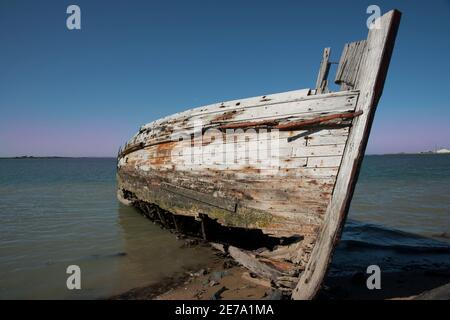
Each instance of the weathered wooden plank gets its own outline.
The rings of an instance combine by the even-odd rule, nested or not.
[[[313,157],[320,156],[318,157],[329,156],[342,156],[346,144],[336,144],[334,145],[324,145],[312,146],[298,147],[294,147],[292,151],[292,157]]]
[[[179,119],[186,119],[194,118],[197,116],[201,116],[224,113],[245,108],[253,108],[272,105],[280,103],[286,103],[305,100],[312,100],[316,97],[309,95],[311,89],[301,89],[303,90],[298,90],[281,93],[236,100],[222,102],[196,108],[171,115],[149,123],[141,127],[142,130],[163,125]]]
[[[277,230],[281,226],[286,226],[285,218],[282,216],[277,217],[277,215],[265,216],[260,213],[255,213],[255,208],[249,208],[239,204],[237,213],[232,213],[225,210],[219,212],[217,208],[212,211],[210,206],[198,200],[192,200],[174,193],[165,190],[159,191],[155,185],[144,184],[136,189],[138,198],[142,200],[157,204],[164,209],[169,210],[177,214],[197,217],[199,212],[207,212],[210,217],[214,219],[218,219],[219,223],[231,226],[237,226],[249,228],[258,228],[268,233],[277,234]],[[318,226],[314,224],[309,224],[305,221],[297,220],[291,220],[289,228],[281,229],[278,236],[287,235],[284,230],[291,228],[291,232],[300,235],[309,235],[314,234],[317,230]],[[128,182],[133,180],[128,180],[122,185],[128,189],[132,189]],[[256,212],[262,212],[257,210]]]
[[[285,123],[282,123],[275,127],[280,130],[295,130],[302,129],[308,126],[319,125],[328,121],[337,120],[352,119],[362,114],[359,110],[358,112],[336,113],[328,115],[324,115],[314,118],[297,121],[293,120]]]
[[[188,112],[191,116],[202,115],[219,112],[227,112],[238,109],[244,107],[255,107],[262,106],[270,104],[275,104],[287,101],[294,101],[306,98],[310,95],[310,89],[301,89],[297,90],[267,95],[229,101],[217,103],[193,109]]]
[[[306,190],[305,188],[304,196],[302,200],[304,204],[303,209],[307,209],[306,208],[308,204],[311,209],[309,215],[313,215],[315,211],[317,213],[321,211],[317,209],[321,206],[317,206],[316,202],[312,201],[313,200],[309,199],[319,193],[314,193],[308,192],[308,186],[311,184],[306,184],[308,185],[305,185]],[[297,212],[298,216],[298,218],[294,221],[297,225],[295,229],[297,234],[302,234],[307,231],[303,231],[305,230],[311,230],[309,231],[313,230],[307,228],[311,228],[313,222],[314,224],[314,221],[306,219],[301,220],[302,214],[308,214],[308,213]],[[201,211],[202,212],[208,213],[211,209],[207,209],[209,208],[204,206],[199,206],[197,205],[197,201],[192,201],[192,197],[189,193],[188,196],[185,200],[180,199],[177,201],[182,201],[187,202],[185,201],[189,199],[190,203],[193,203],[196,209]],[[260,206],[266,196],[275,194],[273,190],[267,189],[269,190],[262,190],[259,195],[259,198],[261,201]],[[186,208],[182,208],[179,210],[175,208],[176,209],[171,209],[172,212],[174,210],[180,214],[186,214],[187,211],[189,213],[187,214],[195,215],[195,213],[190,211],[186,210]],[[273,213],[272,211],[272,216],[279,216],[283,218],[288,217],[291,215],[287,215],[282,212],[278,212],[274,211]],[[291,196],[290,200],[296,202],[297,197],[295,195],[291,194]],[[164,205],[165,201],[159,202],[158,201],[158,199],[151,198],[156,204],[161,203]],[[275,201],[274,204],[279,206],[279,207],[283,206],[281,201],[279,202]],[[279,186],[286,186],[286,182],[281,181],[280,179]],[[241,205],[247,206],[251,205],[250,204],[250,203],[244,201]],[[242,187],[238,188],[240,191],[245,190],[247,191],[244,186],[240,186]],[[273,186],[277,186],[277,182],[276,184],[274,180],[272,180],[271,183]],[[171,206],[174,206],[174,200],[172,196],[171,199]],[[296,183],[298,184],[302,182],[300,181],[294,180],[296,181],[292,181],[292,184]],[[153,177],[148,179],[156,183],[156,182]],[[232,191],[230,190],[228,185],[227,187],[226,185],[225,190]],[[331,187],[329,185],[325,185],[326,189]],[[285,210],[286,212],[286,207],[285,209],[281,208],[281,209],[277,211],[281,211]],[[237,214],[240,214],[242,210],[238,210]],[[254,196],[256,195],[254,194],[246,193],[249,195]],[[190,179],[191,183],[193,182],[191,181],[197,181],[194,179]],[[297,209],[294,207],[293,212],[294,212],[294,214]],[[235,186],[238,182],[234,181],[233,182]],[[273,227],[269,230],[275,230]],[[249,184],[253,185],[256,183],[250,183]],[[195,198],[199,198],[194,194]],[[315,183],[310,186],[315,186]],[[304,189],[299,189],[299,193],[300,191]],[[284,193],[280,192],[279,195]],[[293,190],[295,190],[293,186]],[[206,201],[204,202],[208,202],[210,201]],[[325,208],[323,208],[324,212]],[[265,228],[261,228],[264,229],[265,231]],[[300,201],[297,202],[300,203]],[[253,208],[256,209],[258,208]]]
[[[240,110],[245,110],[244,114],[237,113],[229,119],[220,121],[218,124],[223,123],[240,121],[259,120],[282,117],[284,115],[290,117],[294,115],[302,116],[313,113],[345,111],[354,109],[357,92],[346,92],[344,93],[335,93],[317,96],[307,96],[297,101],[285,101],[263,106],[240,108]],[[184,135],[195,134],[195,125],[197,120],[202,120],[204,130],[213,125],[214,115],[210,115],[186,116],[186,112],[184,116],[179,114],[170,117],[170,120],[158,120],[150,123],[142,127],[138,133],[125,145],[124,150],[139,147],[141,143],[148,145],[159,143],[178,137],[174,134],[182,132]]]
[[[158,147],[162,144],[179,141],[188,143],[192,143],[198,140],[203,139],[207,140],[202,144],[207,144],[211,137],[223,139],[224,135],[227,140],[227,136],[231,137],[242,134],[246,138],[251,137],[253,130],[258,134],[265,134],[268,128],[260,128],[256,129],[250,128],[243,129],[238,127],[243,124],[246,127],[254,124],[247,122],[235,122],[229,126],[239,128],[230,132],[224,134],[218,131],[211,131],[215,129],[210,127],[202,137],[201,133],[196,133],[195,128],[192,128],[192,130],[180,131],[185,138],[181,139],[174,136],[170,133],[161,134],[158,138],[153,139],[149,138],[136,144],[132,144],[126,147],[122,152],[119,157],[120,158],[138,150],[149,147]],[[350,119],[360,114],[344,112],[349,110],[346,107],[340,111],[345,111],[338,114],[323,112],[319,114],[310,113],[307,117],[299,117],[295,115],[290,116],[287,122],[281,120],[275,128],[280,130],[287,131],[290,133],[301,130],[305,130],[310,127],[313,129],[315,124],[317,126],[328,121],[339,120],[334,125],[330,122],[331,127],[336,126],[334,127],[348,126],[349,122],[345,119]],[[270,133],[270,137],[277,135],[279,131],[269,128]],[[191,136],[198,136],[191,140]],[[222,126],[217,127],[222,129]],[[242,130],[241,133],[237,131]]]
[[[327,204],[326,201],[330,198],[332,190],[310,193],[301,192],[297,190],[290,191],[288,195],[284,194],[284,192],[271,192],[267,189],[263,189],[259,190],[250,190],[245,194],[249,196],[239,201],[241,203],[250,207],[255,207],[261,205],[269,209],[273,209],[274,207],[281,208],[280,211],[306,212],[305,208],[311,208],[319,206],[326,208]],[[282,181],[276,181],[274,184],[282,188]]]
[[[149,129],[173,122],[179,119],[189,119],[194,117],[228,112],[246,107],[255,107],[273,104],[295,101],[308,98],[310,93],[310,89],[301,89],[292,91],[267,95],[221,102],[195,108],[170,115],[151,122],[141,127],[141,131]]]
[[[141,174],[146,172],[157,171],[161,171],[188,172],[194,174],[198,172],[201,175],[208,171],[212,176],[221,177],[226,177],[230,179],[254,180],[255,176],[265,177],[269,182],[269,179],[295,177],[299,179],[303,178],[308,179],[324,180],[335,179],[337,172],[337,167],[330,167],[317,165],[313,167],[307,167],[308,161],[305,157],[315,157],[332,156],[336,154],[342,153],[343,145],[338,145],[321,152],[319,149],[311,152],[305,152],[298,160],[294,159],[290,160],[260,163],[252,163],[248,164],[240,162],[236,164],[213,164],[215,163],[208,164],[202,163],[186,165],[182,163],[178,164],[171,163],[154,165],[145,161],[139,164],[133,164],[136,168],[142,171]],[[296,152],[301,152],[297,149]],[[164,172],[165,176],[168,173]]]
[[[281,119],[284,117],[292,118],[296,116],[302,119],[313,118],[322,113],[335,113],[345,111],[350,111],[354,110],[357,95],[353,93],[346,95],[329,96],[322,98],[305,100],[289,103],[281,103],[274,105],[264,107],[252,108],[243,108],[240,112],[235,114],[231,117],[217,121],[211,120],[212,123],[239,123],[239,121],[249,121],[273,119]],[[203,119],[205,123],[209,123],[209,119],[205,117]]]
[[[304,138],[306,141],[308,147],[311,146],[322,146],[340,144],[345,144],[348,138],[348,134],[346,133],[347,134],[337,135],[310,135]]]
[[[193,140],[181,141],[171,146],[173,148],[163,148],[159,145],[145,148],[147,156],[145,159],[155,159],[160,157],[181,156],[188,156],[186,155],[196,156],[210,154],[219,152],[234,153],[246,152],[267,151],[271,150],[276,151],[281,148],[300,146],[314,146],[336,144],[341,144],[345,143],[348,135],[348,128],[341,128],[328,130],[310,131],[305,130],[284,132],[284,131],[264,133],[260,134],[256,131],[239,134],[238,133],[228,136],[224,134],[213,140],[209,137],[200,138]]]
[[[350,44],[348,43],[346,43],[341,54],[340,61],[339,61],[335,77],[335,81],[339,81],[343,76],[344,71],[346,68],[347,62],[348,64],[347,57],[348,53]]]
[[[291,190],[288,195],[284,194],[286,189],[279,189],[282,192],[270,192],[270,189],[248,190],[249,197],[243,199],[239,202],[253,206],[261,204],[265,206],[269,206],[271,205],[282,208],[282,212],[284,209],[295,212],[303,212],[303,208],[319,206],[327,206],[326,200],[331,196],[333,190],[324,190],[320,192],[310,192],[306,193],[296,189]],[[281,179],[273,183],[279,187],[283,188],[283,184]]]
[[[315,238],[320,231],[322,226],[303,224],[297,224],[290,221],[284,221],[281,223],[273,223],[269,226],[264,228],[264,233],[280,236],[281,235],[288,235],[286,236],[298,235]]]
[[[210,245],[215,249],[225,254],[226,252],[225,247],[224,245],[219,243],[209,242]]]
[[[345,91],[350,88],[354,88],[356,82],[356,78],[359,70],[363,54],[365,50],[366,44],[366,39],[361,41],[353,42],[345,45],[341,57],[336,74],[335,83],[340,84]]]
[[[335,162],[339,163],[339,159],[334,158],[330,161],[321,164],[319,160],[310,160],[314,157],[333,157],[342,155],[345,144],[346,137],[329,137],[312,145],[305,146],[306,141],[299,140],[300,143],[293,146],[284,146],[272,150],[263,146],[254,148],[253,150],[237,149],[232,152],[227,153],[225,149],[219,147],[213,156],[205,149],[203,153],[187,154],[175,154],[168,156],[164,153],[160,156],[155,156],[151,153],[146,156],[142,155],[139,157],[130,157],[128,162],[145,171],[153,170],[174,169],[183,171],[188,170],[203,170],[207,169],[216,170],[253,170],[273,168],[291,168],[293,169],[308,166],[320,167],[333,166],[329,164]],[[342,144],[328,144],[340,142]]]
[[[327,129],[323,128],[316,128],[305,130],[299,130],[281,131],[273,129],[274,130],[265,130],[261,129],[255,130],[238,130],[227,132],[221,132],[217,131],[211,132],[207,132],[202,136],[195,137],[191,139],[182,140],[177,142],[177,147],[185,147],[193,145],[198,146],[209,145],[213,140],[212,144],[223,143],[230,143],[251,142],[256,141],[261,142],[265,141],[268,142],[283,139],[289,139],[289,142],[299,139],[306,139],[318,137],[341,136],[348,136],[349,127],[343,127],[341,128],[331,128]],[[146,147],[145,149],[149,150],[158,150],[158,145]]]
[[[281,272],[275,269],[270,267],[266,264],[259,262],[257,258],[245,251],[237,248],[231,245],[228,249],[229,254],[238,262],[245,267],[256,274],[267,279],[274,281],[279,277],[283,275]]]
[[[360,97],[357,104],[356,110],[365,112],[359,117],[354,119],[352,127],[332,198],[327,210],[324,224],[305,270],[302,274],[299,282],[291,297],[298,299],[309,299],[315,296],[321,285],[324,276],[329,265],[334,247],[340,237],[344,221],[348,211],[369,136],[370,130],[377,104],[382,92],[400,21],[401,14],[398,10],[393,10],[379,18],[380,28],[374,28],[370,30],[359,70],[355,87],[360,90]]]
[[[251,180],[244,182],[237,181],[234,189],[230,190],[240,190],[245,191],[248,196],[252,199],[256,198],[256,194],[263,194],[265,198],[270,200],[277,199],[288,201],[291,197],[295,198],[297,194],[300,195],[310,194],[314,195],[319,195],[322,193],[331,193],[333,189],[333,183],[318,183],[317,180],[310,180],[318,184],[307,183],[303,182],[301,178],[296,180],[282,177],[275,180],[273,184],[268,185],[268,180],[260,181],[262,180]],[[227,188],[230,184],[224,184]]]
[[[277,222],[277,217],[273,216],[266,212],[251,208],[239,205],[236,210],[230,211],[204,201],[200,198],[193,199],[189,196],[161,188],[159,184],[150,181],[140,175],[131,176],[122,171],[118,176],[119,187],[127,190],[131,190],[136,196],[140,200],[155,204],[164,209],[176,214],[186,216],[199,217],[200,213],[206,214],[212,219],[217,219],[218,222],[225,226],[245,228],[253,228],[262,229],[265,227]]]
[[[253,171],[249,168],[242,170],[243,169],[231,170],[217,170],[223,174],[231,174],[238,179],[253,179],[256,173],[269,179],[280,178],[288,178],[286,177],[295,178],[293,177],[302,178],[320,179],[323,178],[332,178],[336,177],[338,170],[337,168],[312,168],[300,167],[302,168],[288,169],[261,169]]]
[[[319,225],[322,223],[326,210],[327,204],[322,202],[327,202],[328,198],[307,202],[306,200],[297,202],[294,200],[289,202],[275,201],[244,201],[241,203],[247,207],[270,212],[273,216],[277,216],[286,218],[290,218],[298,224],[312,224]]]
[[[342,129],[324,130],[308,134],[308,131],[298,131],[297,139],[294,132],[290,132],[287,135],[282,132],[272,134],[272,140],[265,139],[267,135],[262,135],[260,140],[257,133],[250,134],[246,137],[252,137],[245,142],[245,138],[240,137],[237,142],[232,142],[216,140],[212,144],[201,143],[201,139],[193,143],[198,147],[192,147],[192,141],[181,141],[166,148],[162,145],[148,147],[137,151],[128,157],[129,160],[138,159],[153,161],[160,163],[159,158],[165,158],[168,162],[172,156],[176,162],[178,157],[191,157],[202,156],[213,154],[220,158],[220,154],[233,154],[237,157],[251,153],[259,152],[258,156],[281,156],[290,156],[289,152],[283,153],[283,149],[289,151],[289,148],[301,147],[322,146],[338,144],[345,144],[348,133],[347,127]],[[292,138],[287,141],[286,137]],[[279,140],[275,137],[279,135]],[[210,141],[207,137],[205,141]]]
[[[342,160],[342,156],[326,156],[324,157],[309,157],[307,163],[307,167],[320,168],[328,168],[339,167]]]
[[[190,171],[180,172],[172,171],[161,173],[157,171],[150,171],[143,174],[150,180],[159,184],[165,181],[171,181],[175,183],[207,193],[214,192],[231,192],[236,191],[236,194],[240,192],[252,192],[252,190],[267,190],[268,193],[273,194],[280,192],[287,194],[297,192],[310,193],[325,192],[331,190],[334,186],[334,179],[325,179],[302,177],[283,177],[256,175],[243,179],[236,177],[235,172],[227,173],[219,171]],[[121,171],[135,174],[139,174],[134,166],[129,166],[121,169]],[[228,197],[236,197],[234,195]]]
[[[213,206],[227,210],[232,212],[236,212],[237,200],[226,199],[196,191],[196,190],[189,189],[178,186],[164,182],[161,184],[161,188],[169,192],[172,192],[178,194],[187,198],[203,202]]]

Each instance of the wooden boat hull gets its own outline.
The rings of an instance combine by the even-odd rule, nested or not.
[[[203,236],[212,241],[217,234],[208,233],[207,221],[223,228],[220,232],[231,237],[235,230],[257,230],[271,239],[280,239],[276,246],[254,252],[242,250],[234,246],[229,248],[229,253],[255,272],[272,279],[275,285],[289,292],[293,298],[306,299],[314,297],[319,288],[344,223],[363,156],[376,106],[382,90],[400,16],[396,10],[381,17],[381,29],[370,30],[368,40],[347,44],[342,55],[336,79],[343,91],[327,94],[326,78],[329,66],[329,50],[325,50],[316,90],[306,89],[215,104],[190,110],[155,121],[143,126],[118,154],[118,197],[124,202],[135,205],[165,224],[178,229],[182,217],[189,217],[201,222]]]

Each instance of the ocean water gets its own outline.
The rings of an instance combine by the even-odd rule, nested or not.
[[[355,220],[374,223],[406,231],[414,234],[439,238],[444,234],[450,237],[450,155],[422,154],[424,155],[401,155],[365,156],[362,169],[350,210],[350,217]]]
[[[158,281],[162,278],[206,262],[210,256],[205,248],[180,248],[183,243],[168,232],[151,223],[131,208],[120,205],[116,199],[115,169],[116,159],[43,159],[11,160],[0,160],[0,299],[86,299],[103,298]],[[81,268],[82,290],[68,290],[66,286],[66,270],[69,265],[77,265]]]
[[[85,299],[102,298],[156,282],[165,277],[208,262],[211,257],[210,251],[203,247],[181,248],[183,243],[168,232],[151,223],[133,209],[122,206],[116,200],[115,159],[0,159],[0,299]],[[450,268],[450,194],[449,190],[450,155],[401,155],[397,156],[369,156],[365,158],[341,244],[337,248],[331,268],[331,275],[357,271],[369,264],[377,263],[390,270],[397,270],[407,266],[421,268]],[[66,268],[70,265],[79,265],[82,271],[82,290],[69,291],[66,287]]]

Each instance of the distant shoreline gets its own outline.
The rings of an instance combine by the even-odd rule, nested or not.
[[[403,156],[418,155],[449,155],[450,153],[443,153],[427,152],[411,153],[402,152],[398,153],[394,153],[378,154],[366,154],[365,156],[399,156],[405,155]]]
[[[79,156],[75,157],[63,156],[14,156],[10,157],[0,157],[0,159],[26,160],[45,159],[116,159],[116,156]],[[401,156],[422,155],[449,155],[450,153],[439,153],[431,152],[409,153],[405,153],[402,152],[398,153],[375,154],[367,154],[364,156]]]
[[[7,159],[22,160],[26,160],[45,159],[116,159],[116,157],[106,156],[101,156],[97,157],[93,156],[83,156],[77,157],[57,156],[18,156],[14,157],[0,157],[0,159]]]

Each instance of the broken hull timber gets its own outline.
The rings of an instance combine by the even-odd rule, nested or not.
[[[215,231],[208,236],[207,223],[223,227],[221,242],[226,243],[233,238],[232,230],[257,230],[266,236],[280,241],[270,248],[264,242],[257,251],[243,250],[231,245],[227,252],[252,271],[271,280],[273,285],[286,292],[296,299],[311,299],[317,294],[342,230],[356,183],[377,104],[382,92],[401,14],[394,9],[381,17],[377,28],[371,29],[366,40],[346,44],[339,63],[335,81],[341,87],[341,91],[332,93],[327,89],[330,49],[325,50],[315,90],[307,89],[219,103],[189,110],[146,124],[118,153],[118,196],[121,201],[138,207],[149,216],[179,230],[182,218],[190,217],[201,222],[202,235],[208,240],[214,240]]]

